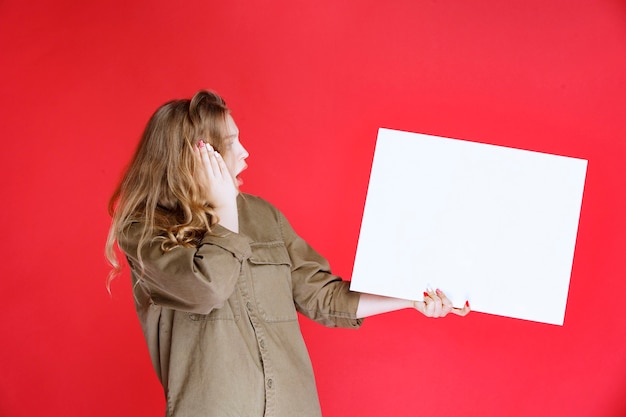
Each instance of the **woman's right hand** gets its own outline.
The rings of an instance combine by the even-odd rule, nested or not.
[[[238,232],[238,221],[236,199],[239,192],[236,187],[233,178],[220,154],[209,144],[205,144],[203,140],[199,140],[196,149],[198,157],[199,156],[203,169],[201,173],[202,177],[202,183],[205,185],[206,199],[207,204],[215,210],[219,218],[219,223],[233,231]]]

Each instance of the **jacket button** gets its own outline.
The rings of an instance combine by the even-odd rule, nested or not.
[[[253,309],[252,308],[252,306],[250,302],[247,302],[246,304],[246,308],[249,310]]]
[[[259,344],[261,348],[265,348],[265,345],[264,340],[260,340]]]
[[[271,378],[267,380],[267,386],[268,388],[272,388],[273,384],[273,380]]]

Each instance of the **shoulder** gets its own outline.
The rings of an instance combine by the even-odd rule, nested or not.
[[[288,222],[282,213],[271,203],[260,197],[249,194],[240,194],[238,200],[239,222],[239,232],[247,235],[256,241],[271,240],[280,240],[284,229]]]
[[[262,214],[263,212],[270,213],[279,214],[280,212],[274,205],[261,197],[250,194],[244,193],[239,194],[238,206],[241,211],[248,211],[253,212],[257,214]]]
[[[137,222],[131,222],[118,234],[117,239],[118,245],[126,254],[135,252],[142,234],[144,233],[144,224]]]

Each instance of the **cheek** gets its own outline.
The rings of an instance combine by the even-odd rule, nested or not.
[[[236,171],[236,164],[234,159],[231,155],[227,155],[224,159],[224,161],[231,175],[235,175]]]

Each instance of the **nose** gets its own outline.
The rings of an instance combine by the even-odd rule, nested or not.
[[[246,148],[245,148],[242,143],[241,148],[241,154],[240,158],[243,160],[244,160],[249,157],[249,154]]]

